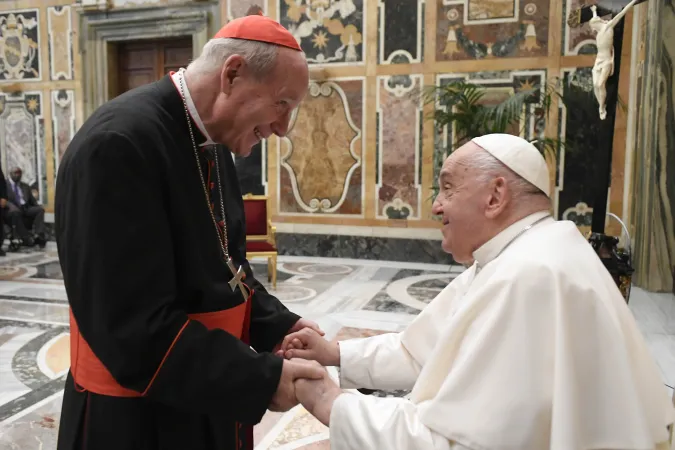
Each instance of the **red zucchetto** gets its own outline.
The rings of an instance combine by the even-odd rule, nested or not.
[[[231,38],[264,42],[290,48],[299,51],[303,51],[291,33],[278,22],[262,15],[249,15],[231,21],[224,26],[213,38]]]

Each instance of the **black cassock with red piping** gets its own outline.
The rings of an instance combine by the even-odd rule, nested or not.
[[[245,228],[243,204],[231,155],[224,147],[212,148],[218,155],[223,192],[218,192],[213,157],[202,151],[199,158],[204,173],[210,173],[209,201],[218,206],[223,194],[230,256],[237,267],[244,266],[247,284],[254,292],[250,300],[250,327],[238,337],[221,329],[212,329],[189,317],[240,309],[244,299],[238,288],[234,292],[227,282],[233,277],[224,260],[198,171],[183,102],[169,75],[159,81],[124,94],[98,109],[79,130],[59,165],[55,198],[55,223],[58,249],[73,322],[71,342],[71,370],[66,383],[57,449],[231,450],[252,448],[252,426],[261,420],[278,385],[283,361],[270,353],[299,317],[288,310],[255,279],[245,258]],[[205,139],[193,122],[196,140]],[[223,220],[216,206],[216,220]]]

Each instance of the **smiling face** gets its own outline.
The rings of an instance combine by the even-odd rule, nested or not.
[[[247,156],[254,145],[272,135],[283,136],[287,133],[292,112],[299,104],[306,94],[309,83],[308,66],[301,52],[281,47],[273,70],[262,79],[256,78],[247,68],[246,62],[240,55],[233,55],[225,62],[221,76],[221,91],[225,101],[217,102],[213,113],[230,120],[223,120],[229,124],[221,128],[220,132],[214,133],[214,140],[224,143],[236,155]]]
[[[496,175],[489,177],[471,164],[471,159],[478,152],[485,152],[471,141],[455,151],[446,160],[441,170],[439,180],[439,193],[433,204],[432,213],[442,216],[443,250],[451,254],[456,261],[463,264],[470,264],[473,259],[473,252],[495,235],[510,198],[510,194],[505,177]]]

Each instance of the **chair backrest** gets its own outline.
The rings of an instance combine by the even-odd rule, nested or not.
[[[263,237],[268,235],[268,196],[255,196],[247,193],[243,198],[245,212],[246,228],[246,237]]]

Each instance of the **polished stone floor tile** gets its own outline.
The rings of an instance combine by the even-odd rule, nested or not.
[[[0,259],[0,449],[40,450],[55,449],[64,379],[69,365],[68,313],[67,298],[55,249],[49,245],[45,252],[27,251]],[[402,331],[450,281],[465,269],[460,266],[292,256],[279,257],[276,290],[269,284],[267,261],[257,259],[251,262],[255,276],[292,311],[319,322],[328,339],[342,340]],[[651,294],[634,287],[630,307],[662,372],[664,383],[672,386],[675,381],[675,297],[667,294]],[[329,450],[329,431],[300,406],[286,413],[268,413],[255,429],[256,450],[276,449]],[[406,391],[377,391],[373,395],[398,397],[408,395]],[[330,369],[331,374],[337,378],[337,370]]]

